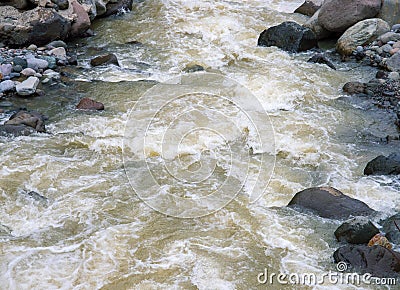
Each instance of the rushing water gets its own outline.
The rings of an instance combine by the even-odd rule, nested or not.
[[[393,132],[384,132],[373,113],[366,114],[359,103],[353,104],[341,97],[340,89],[347,80],[369,79],[375,71],[344,63],[335,71],[325,66],[306,63],[310,54],[291,55],[274,48],[262,48],[255,46],[259,33],[267,27],[288,20],[304,22],[304,16],[288,14],[303,1],[227,1],[153,0],[135,4],[132,13],[99,21],[95,25],[96,37],[76,42],[82,68],[72,72],[80,81],[73,90],[60,87],[52,94],[34,99],[18,100],[19,104],[49,114],[48,134],[0,140],[1,165],[0,169],[1,237],[0,289],[267,289],[283,289],[283,285],[259,285],[256,276],[266,268],[271,272],[323,274],[336,268],[331,255],[339,245],[332,234],[339,222],[314,217],[283,208],[297,191],[313,186],[329,185],[365,202],[375,209],[390,215],[399,207],[400,197],[391,179],[366,177],[361,173],[367,161],[382,153],[389,153],[394,148],[377,142]],[[125,126],[130,110],[142,95],[156,83],[170,79],[192,64],[202,65],[208,72],[221,74],[235,80],[252,92],[268,113],[275,131],[275,149],[271,153],[276,159],[275,170],[264,195],[254,203],[250,203],[245,189],[223,209],[199,218],[183,219],[166,216],[152,209],[139,199],[130,186],[123,164],[123,143]],[[90,68],[87,60],[103,51],[113,51],[118,57],[122,67]],[[100,113],[77,113],[72,107],[82,95],[104,102],[106,110]],[[189,152],[199,152],[198,136],[185,143],[190,165],[196,163]],[[157,172],[157,157],[161,154],[153,143],[144,148]],[[31,198],[27,193],[34,190],[49,199]],[[313,287],[317,289],[337,289],[336,284]],[[221,130],[230,130],[225,120],[221,120]],[[356,288],[351,286],[340,286],[341,290]],[[232,140],[241,137],[232,132]],[[210,137],[203,144],[211,144]],[[151,108],[151,99],[145,104]]]

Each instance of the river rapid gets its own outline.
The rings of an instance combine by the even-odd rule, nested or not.
[[[332,256],[338,245],[333,234],[340,222],[303,214],[284,208],[296,192],[312,186],[332,186],[390,217],[400,206],[399,184],[390,178],[362,176],[365,164],[377,155],[390,153],[395,147],[378,141],[394,131],[373,109],[366,113],[361,103],[342,96],[341,87],[349,80],[369,80],[375,74],[375,70],[350,63],[338,63],[336,72],[327,66],[307,63],[311,53],[292,55],[275,48],[257,47],[257,38],[265,28],[289,20],[305,23],[305,16],[290,14],[304,1],[234,1],[149,0],[134,4],[132,13],[100,20],[94,23],[95,37],[75,41],[81,68],[70,70],[77,82],[73,89],[60,87],[44,97],[18,100],[19,104],[46,113],[49,117],[46,128],[52,134],[38,134],[32,136],[0,139],[0,224],[0,289],[294,289],[358,289],[354,286],[329,284],[308,286],[261,285],[256,277],[266,269],[271,273],[314,273],[319,276],[336,269]],[[130,185],[123,162],[125,124],[131,109],[142,95],[156,84],[179,75],[188,65],[199,64],[209,72],[223,75],[238,82],[255,96],[268,114],[274,129],[275,147],[271,153],[276,160],[273,174],[263,196],[251,204],[244,188],[235,199],[222,209],[202,217],[184,219],[167,216],[152,209],[137,196]],[[90,97],[105,104],[106,110],[100,113],[85,113],[74,111],[74,105],[82,96]],[[122,67],[113,66],[90,68],[89,59],[105,51],[116,53]],[[161,154],[150,143],[144,150],[153,158]],[[187,144],[189,153],[201,150],[193,140]],[[39,193],[48,199],[32,198],[27,194],[30,190]],[[230,131],[225,120],[220,120],[220,127]],[[377,289],[372,286],[362,286],[366,289]]]

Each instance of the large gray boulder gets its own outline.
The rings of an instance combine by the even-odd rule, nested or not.
[[[375,17],[380,11],[381,7],[381,0],[326,0],[322,6],[319,15],[318,20],[321,25],[326,29],[333,32],[343,32],[350,27],[360,21],[366,19]]]
[[[314,33],[308,28],[302,26],[294,22],[288,21],[276,26],[271,27],[260,34],[258,41],[258,46],[268,46],[266,47],[274,46],[278,47],[286,51],[292,52],[296,52],[305,51],[318,46],[317,40]]]
[[[312,30],[314,33],[317,39],[320,40],[328,38],[332,36],[333,32],[327,30],[322,26],[319,23],[318,19],[320,11],[321,10],[319,10],[315,12],[315,13],[303,26]]]
[[[353,216],[367,216],[376,212],[363,202],[345,195],[337,189],[330,187],[317,187],[315,188],[310,188],[297,193],[292,199],[288,205],[288,206],[298,210],[309,211],[321,217],[333,219],[347,219]]]
[[[10,6],[0,6],[0,41],[7,45],[14,46],[20,46],[30,44],[43,45],[57,39],[63,39],[67,38],[71,25],[70,21],[59,14],[53,9],[38,7],[34,9],[22,12]]]
[[[400,1],[398,0],[382,0],[383,3],[379,14],[377,17],[384,20],[389,23],[389,25],[393,26],[394,25],[400,23],[400,12],[399,14],[400,8]]]
[[[336,46],[337,51],[342,55],[351,55],[353,51],[355,51],[358,46],[362,46],[370,43],[386,32],[390,31],[390,27],[388,23],[383,20],[376,18],[371,19],[367,19],[359,22],[348,29],[345,32],[339,39]]]

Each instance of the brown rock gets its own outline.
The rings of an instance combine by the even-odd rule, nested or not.
[[[348,28],[360,21],[365,19],[372,18],[378,14],[380,10],[381,6],[381,0],[326,0],[321,8],[318,19],[319,23],[326,29],[330,31],[337,32],[344,32]]]
[[[85,33],[89,28],[91,24],[90,19],[88,14],[84,8],[80,3],[75,0],[71,2],[73,9],[74,14],[76,14],[76,18],[75,19],[72,23],[70,34],[71,37],[76,37],[81,35]]]
[[[365,91],[366,86],[364,83],[358,82],[349,82],[345,84],[343,88],[343,91],[349,94],[355,94],[364,93]]]
[[[86,98],[82,98],[76,108],[80,110],[104,110],[104,104],[103,104],[100,102],[95,101],[89,98],[85,97]]]
[[[294,11],[294,13],[297,13],[309,16],[311,16],[315,14],[317,10],[319,10],[323,3],[323,0],[306,0],[301,6]]]
[[[111,53],[112,54],[109,54],[98,56],[92,59],[90,63],[93,66],[105,65],[112,64],[119,66],[118,60],[116,56],[115,55]]]

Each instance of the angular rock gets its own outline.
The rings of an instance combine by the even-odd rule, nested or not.
[[[303,26],[312,30],[314,33],[317,39],[320,40],[328,38],[332,36],[333,34],[333,32],[327,30],[319,24],[318,19],[320,10],[318,10]]]
[[[324,64],[335,70],[336,70],[336,68],[330,60],[323,54],[321,53],[320,53],[313,55],[308,61],[309,63],[313,63]]]
[[[316,11],[320,9],[324,1],[322,0],[306,0],[301,6],[294,11],[294,13],[297,13],[305,15],[310,16],[314,15]]]
[[[104,104],[101,103],[85,97],[81,99],[76,108],[80,110],[104,110]]]
[[[270,27],[269,29],[263,31],[260,36],[258,40],[258,46],[276,46],[286,51],[292,52],[296,52],[305,51],[318,46],[317,40],[315,34],[309,29],[298,24],[294,22],[285,22],[277,26]]]
[[[132,10],[132,6],[133,0],[121,0],[117,1],[111,1],[107,3],[106,7],[106,11],[105,13],[100,16],[102,17],[107,17],[111,15],[117,14],[121,12],[128,11]]]
[[[366,85],[366,84],[359,82],[349,82],[345,84],[343,88],[343,91],[351,95],[354,94],[358,94],[365,93]]]
[[[351,55],[355,51],[358,46],[363,46],[370,43],[376,39],[381,35],[390,30],[389,24],[382,20],[377,18],[360,21],[356,24],[345,31],[343,35],[341,36],[337,42],[336,48],[338,52],[342,55]]]
[[[74,15],[75,13],[76,17],[71,27],[70,36],[75,37],[80,36],[86,32],[89,29],[91,22],[88,14],[84,8],[80,3],[75,0],[73,0],[71,4],[72,4]]]
[[[65,39],[68,35],[70,28],[70,21],[59,14],[53,9],[38,7],[34,9],[25,11],[21,13],[16,9],[9,6],[0,6],[0,41],[7,45],[14,46],[20,46],[32,44],[43,45],[55,39]]]
[[[399,14],[400,8],[400,2],[397,0],[382,0],[382,6],[379,14],[377,17],[384,20],[390,24],[390,25],[394,25],[395,24],[400,23],[400,12]]]
[[[30,127],[34,129],[38,132],[45,132],[45,124],[44,122],[46,119],[43,115],[37,112],[33,111],[32,111],[21,110],[14,114],[13,114],[7,122],[5,122],[5,125],[11,125],[15,126],[18,125],[22,125]]]
[[[341,242],[347,242],[353,244],[367,244],[375,235],[379,233],[378,229],[368,218],[364,217],[356,217],[345,222],[335,230],[334,234],[337,240]]]
[[[399,277],[400,271],[400,253],[378,246],[369,247],[364,245],[346,245],[335,251],[333,255],[335,263],[344,262],[351,266],[352,272],[357,271],[363,273],[368,273],[375,277]]]
[[[322,6],[319,14],[318,21],[323,27],[329,31],[336,32],[343,32],[350,27],[362,20],[375,17],[380,11],[381,5],[381,0],[326,0]]]
[[[400,52],[398,52],[396,53],[388,59],[387,58],[386,65],[387,69],[391,71],[400,72]]]
[[[398,245],[400,244],[400,230],[396,226],[400,227],[400,214],[395,214],[397,215],[392,216],[384,221],[382,225],[382,229],[385,233],[386,238],[391,242]]]
[[[54,56],[58,59],[62,60],[66,60],[67,58],[67,56],[66,51],[64,47],[59,47],[55,48],[49,51],[49,54]]]
[[[31,4],[28,0],[3,0],[0,2],[0,6],[11,6],[18,9],[23,10],[28,8]]]
[[[23,96],[28,96],[34,94],[39,83],[39,79],[37,77],[31,76],[30,77],[21,83],[19,83],[16,87],[17,94]]]
[[[112,54],[109,54],[98,56],[92,59],[90,63],[91,63],[92,66],[96,66],[112,64],[119,66],[118,60],[115,54],[110,53]]]
[[[371,161],[367,164],[364,170],[364,174],[367,175],[396,175],[400,174],[400,154],[396,153],[391,153],[388,157],[382,156],[382,155],[377,157]]]
[[[49,64],[46,60],[37,58],[28,58],[27,61],[27,67],[36,70],[34,71],[38,71],[40,69],[45,69],[47,68]]]
[[[14,81],[8,80],[6,80],[0,83],[0,93],[5,93],[3,92],[11,91],[15,89],[15,85]]]
[[[331,187],[317,187],[315,188],[310,188],[297,193],[290,202],[288,206],[296,209],[309,211],[323,218],[338,219],[347,219],[353,216],[366,216],[376,212],[363,202],[345,195],[338,190]]]

